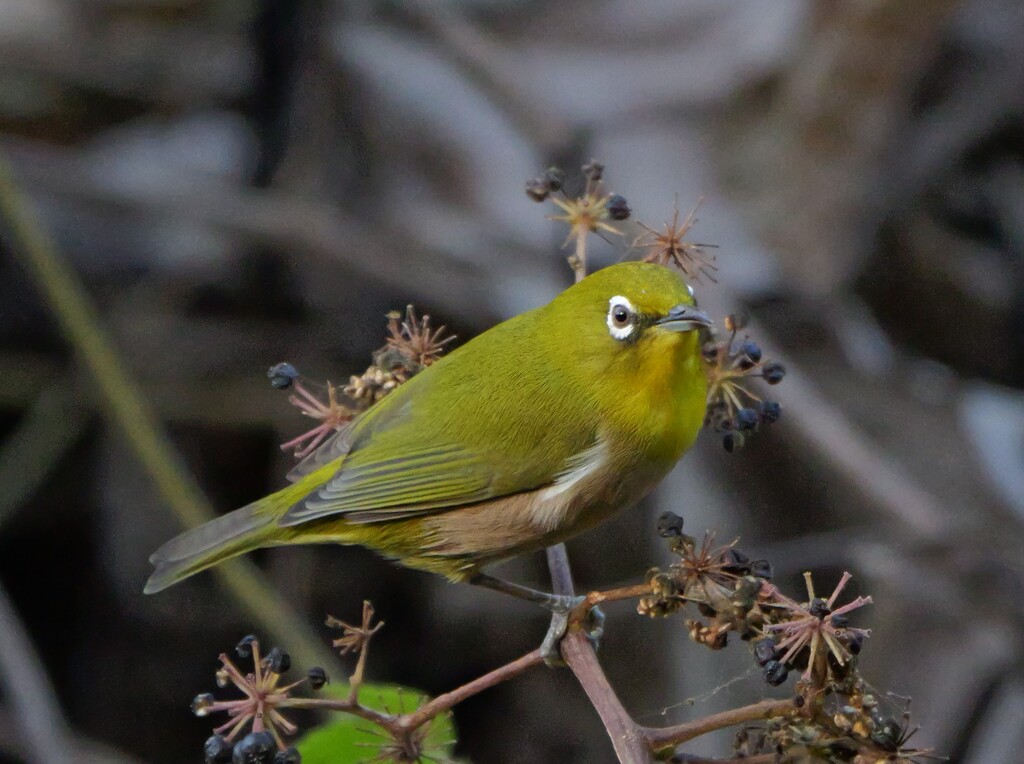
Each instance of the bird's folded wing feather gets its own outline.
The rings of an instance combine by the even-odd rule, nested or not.
[[[345,515],[346,520],[360,523],[384,521],[487,500],[500,493],[496,485],[500,478],[487,462],[467,449],[453,445],[425,447],[395,455],[384,449],[368,448],[355,454],[344,463],[340,472],[304,501],[291,509],[281,520],[281,525],[295,525],[332,515]]]

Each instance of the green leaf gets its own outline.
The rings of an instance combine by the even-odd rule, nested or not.
[[[390,741],[387,733],[370,722],[350,715],[334,712],[331,721],[307,733],[297,743],[304,764],[351,764],[373,760],[380,755],[381,747]],[[365,685],[360,692],[360,702],[371,708],[396,714],[412,712],[429,699],[418,691],[396,685]],[[436,718],[430,723],[426,741],[423,747],[423,762],[451,762],[456,735],[450,713]],[[345,698],[348,692],[347,685],[328,686],[318,694],[325,697]]]

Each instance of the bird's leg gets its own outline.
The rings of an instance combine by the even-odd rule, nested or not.
[[[477,573],[467,581],[474,585],[480,586],[537,604],[549,611],[568,613],[585,599],[580,596],[552,594],[494,577],[484,573]]]
[[[552,667],[564,665],[561,659],[559,644],[567,631],[570,613],[587,598],[583,596],[561,595],[541,591],[493,577],[483,573],[477,573],[473,578],[469,579],[469,583],[504,593],[539,605],[552,613],[551,623],[541,646],[541,651],[546,664]],[[594,607],[589,610],[587,618],[587,635],[596,650],[604,630],[604,616],[599,608]]]

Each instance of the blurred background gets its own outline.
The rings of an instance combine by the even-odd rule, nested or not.
[[[385,312],[413,303],[465,339],[499,320],[546,301],[570,282],[558,230],[523,193],[523,183],[554,162],[570,173],[594,156],[607,165],[605,180],[652,227],[704,199],[694,237],[718,245],[719,283],[698,287],[698,299],[716,315],[748,310],[754,337],[791,372],[777,392],[785,418],[732,456],[709,433],[646,504],[568,545],[579,588],[620,585],[671,559],[652,522],[667,509],[773,562],[779,584],[799,595],[806,568],[827,591],[846,569],[875,601],[854,623],[875,630],[860,664],[879,689],[911,697],[918,743],[966,763],[1018,762],[1024,739],[1024,561],[1024,13],[1014,0],[718,2],[714,0],[451,0],[0,0],[0,154],[51,237],[117,355],[103,358],[60,278],[31,259],[6,206],[0,236],[0,762],[196,762],[211,724],[188,713],[192,695],[212,689],[216,655],[253,630],[292,650],[298,661],[320,660],[332,635],[320,624],[327,613],[353,621],[368,597],[386,622],[370,661],[370,677],[440,693],[537,646],[547,623],[530,606],[391,566],[361,549],[295,548],[259,554],[230,581],[207,574],[153,598],[141,595],[149,553],[202,510],[227,511],[280,486],[293,458],[278,446],[309,426],[265,378],[268,365],[288,359],[313,379],[345,382],[383,341]],[[644,724],[673,723],[770,694],[742,645],[715,654],[688,642],[682,618],[650,621],[613,606],[600,658],[627,706]],[[459,754],[475,762],[612,762],[605,732],[569,672],[535,671],[458,706]],[[502,568],[513,580],[548,586],[542,554]],[[133,389],[169,439],[148,441]],[[621,258],[626,244],[595,247],[597,264]],[[730,751],[728,734],[692,749],[710,755]],[[117,386],[121,367],[136,387]]]

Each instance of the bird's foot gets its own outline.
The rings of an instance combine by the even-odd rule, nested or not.
[[[552,611],[552,619],[540,649],[545,663],[552,668],[565,666],[560,650],[560,643],[566,634],[572,617],[576,610],[588,600],[585,596],[555,595],[551,603],[547,608]],[[580,626],[596,651],[599,647],[600,640],[604,632],[605,615],[598,607],[588,607],[580,622]]]

